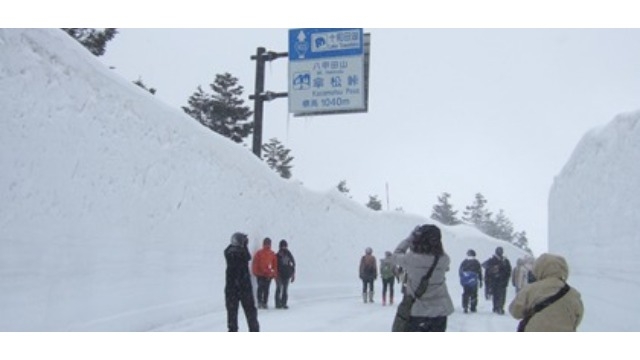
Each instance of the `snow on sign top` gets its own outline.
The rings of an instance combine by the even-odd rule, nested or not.
[[[363,32],[361,28],[355,28],[351,29],[289,29],[289,57],[290,61],[323,58],[341,56],[352,56],[363,55],[364,51],[363,40]]]

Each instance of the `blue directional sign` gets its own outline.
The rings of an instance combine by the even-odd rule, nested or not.
[[[310,115],[324,113],[337,113],[365,109],[365,99],[364,56],[363,33],[362,29],[289,29],[289,113]]]

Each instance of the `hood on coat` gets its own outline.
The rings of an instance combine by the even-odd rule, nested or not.
[[[567,281],[569,272],[568,265],[564,257],[557,255],[546,253],[539,256],[534,263],[533,272],[536,279],[541,280],[548,278],[556,278]]]

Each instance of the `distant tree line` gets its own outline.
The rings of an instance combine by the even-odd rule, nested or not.
[[[487,202],[486,198],[480,193],[476,193],[474,201],[471,205],[466,206],[461,219],[457,217],[458,211],[454,210],[449,200],[451,196],[449,193],[445,192],[438,197],[438,203],[432,207],[432,211],[431,218],[446,225],[456,225],[466,223],[474,226],[486,235],[502,240],[506,241],[522,249],[531,253],[528,242],[527,236],[525,231],[515,231],[512,221],[508,218],[503,209],[501,209],[494,215],[486,206]]]
[[[481,193],[477,193],[471,205],[466,206],[461,218],[458,217],[458,211],[454,209],[450,201],[451,195],[445,191],[438,198],[438,202],[432,207],[431,218],[445,225],[453,226],[465,223],[472,225],[485,234],[494,238],[506,241],[530,253],[531,253],[528,242],[526,231],[515,231],[513,223],[507,216],[504,210],[500,209],[495,215],[486,207],[487,201]],[[365,206],[375,211],[380,211],[382,208],[382,204],[377,195],[369,195],[369,199]],[[341,180],[337,187],[338,191],[347,195],[350,191],[346,184],[346,180]],[[394,210],[400,212],[404,212],[401,206]]]

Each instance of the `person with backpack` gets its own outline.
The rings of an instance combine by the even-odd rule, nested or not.
[[[462,305],[464,313],[468,313],[470,309],[473,313],[477,312],[478,296],[478,288],[482,288],[483,279],[482,272],[482,268],[480,263],[476,258],[476,252],[472,249],[467,250],[467,258],[460,263],[459,271],[460,283],[463,288],[462,301]]]
[[[288,248],[288,244],[286,240],[282,239],[279,243],[279,249],[277,255],[277,273],[276,280],[275,303],[276,309],[288,309],[287,300],[288,302],[288,286],[295,281],[295,260]]]
[[[405,270],[407,277],[407,284],[405,298],[410,297],[414,299],[410,312],[408,331],[413,332],[446,332],[448,316],[454,312],[454,307],[446,283],[446,273],[450,268],[450,257],[445,253],[442,243],[440,230],[436,225],[426,224],[415,228],[408,237],[400,242],[394,251],[391,261]],[[420,296],[415,296],[418,291]]]
[[[385,306],[386,304],[386,300],[387,288],[389,291],[389,304],[392,305],[394,300],[394,281],[399,281],[399,267],[391,262],[391,258],[392,254],[390,251],[385,251],[385,258],[380,260],[380,273],[383,285],[382,294],[382,305]]]
[[[226,262],[225,287],[224,291],[225,295],[225,305],[227,312],[227,324],[229,332],[238,332],[238,311],[241,303],[248,325],[249,331],[254,332],[259,332],[259,324],[257,316],[257,310],[254,301],[251,280],[251,276],[249,272],[249,263],[251,256],[247,246],[248,242],[248,238],[246,234],[235,232],[231,238],[231,243],[224,251],[224,255]]]
[[[511,276],[511,265],[508,259],[504,255],[504,249],[500,246],[496,248],[495,253],[492,257],[485,261],[482,265],[485,269],[486,286],[491,286],[491,291],[493,303],[493,312],[502,315],[504,314],[504,307],[506,299],[506,292]]]
[[[277,259],[276,254],[272,251],[271,246],[272,242],[270,238],[266,237],[263,241],[263,247],[255,253],[253,262],[252,263],[252,270],[257,279],[257,300],[259,309],[268,309],[268,304],[269,291],[271,280],[275,278],[278,270],[277,267]]]
[[[568,286],[567,282],[569,271],[567,262],[562,256],[546,253],[539,256],[535,261],[533,267],[533,274],[537,280],[521,289],[509,306],[509,313],[516,319],[524,319],[519,325],[519,331],[531,332],[542,331],[552,332],[569,331],[575,332],[583,319],[584,309],[580,294],[575,288]]]
[[[377,264],[376,258],[372,255],[373,251],[371,247],[367,247],[365,250],[365,255],[363,255],[360,262],[359,271],[359,276],[363,283],[362,296],[364,303],[373,303],[374,289],[374,282],[377,278],[378,273]]]

